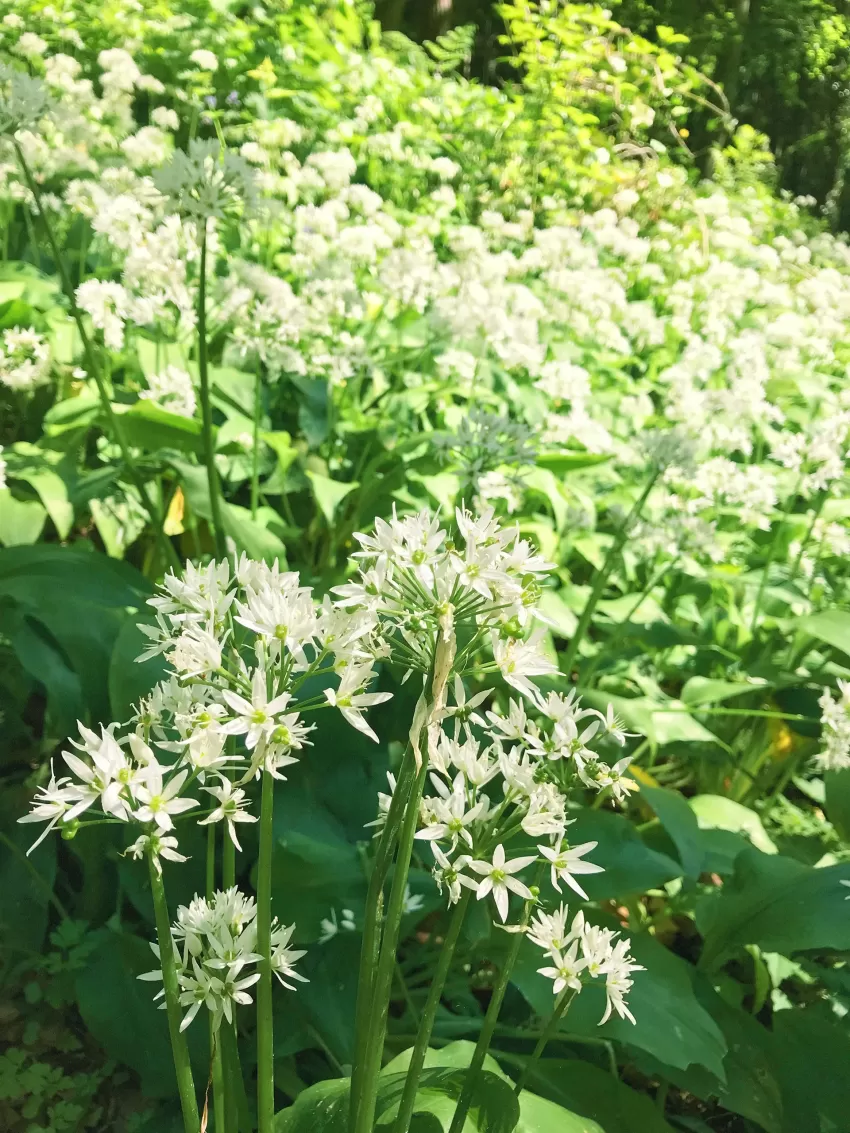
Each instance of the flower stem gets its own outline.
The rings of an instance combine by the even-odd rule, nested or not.
[[[210,1013],[209,1020],[209,1028],[211,1059],[211,1072],[213,1096],[213,1108],[215,1133],[232,1133],[227,1125],[225,1091],[223,1072],[222,1053],[219,1035],[214,1027],[213,1017]]]
[[[526,901],[520,925],[520,930],[512,935],[510,947],[492,994],[488,1008],[464,1082],[448,1133],[461,1133],[477,1087],[477,1082],[497,1024],[498,1018],[512,971],[517,959],[521,943],[533,909],[536,903],[536,898]]]
[[[562,1019],[575,996],[575,990],[566,987],[557,1001],[549,1020],[532,1053],[526,1063],[516,1084],[514,1092],[517,1096],[521,1093],[530,1072],[534,1065],[540,1058],[547,1044],[554,1036]]]
[[[224,1090],[224,1104],[223,1127],[224,1133],[238,1133],[240,1100],[244,1090],[238,1047],[238,1041],[235,1022],[229,1023],[222,1018],[218,1033],[218,1040],[221,1046],[222,1075]]]
[[[264,769],[262,773],[262,782],[257,891],[257,949],[262,958],[259,964],[260,978],[257,987],[257,1027],[258,1133],[273,1133],[274,1119],[274,1067],[271,944],[271,879],[273,832],[273,802],[274,780],[269,771]]]
[[[262,384],[259,369],[255,377],[253,424],[252,470],[250,494],[250,506],[252,519],[256,519],[259,501],[259,481],[260,449],[259,434],[262,411]]]
[[[428,759],[424,759],[418,773],[406,808],[399,838],[399,844],[388,905],[386,919],[374,981],[369,1027],[365,1052],[361,1093],[354,1126],[355,1133],[372,1133],[373,1127],[390,994],[400,926],[403,913],[406,885],[419,813],[419,806],[427,775]]]
[[[625,542],[634,520],[638,518],[660,473],[658,469],[654,469],[642,493],[617,531],[601,568],[597,571],[592,588],[561,664],[561,670],[569,675],[577,658],[579,647],[589,626],[596,607],[604,591],[608,579],[618,556]]]
[[[52,256],[65,294],[69,302],[70,312],[79,332],[88,369],[96,384],[103,411],[112,434],[119,447],[128,474],[150,519],[166,560],[176,570],[180,569],[180,561],[174,548],[164,531],[164,517],[152,501],[125,436],[122,424],[112,405],[107,388],[81,313],[77,305],[75,292],[51,224],[43,207],[40,191],[20,146],[12,139],[18,161],[28,187],[33,196],[37,212],[45,231]]]
[[[205,222],[200,222],[202,228],[201,237],[197,317],[198,327],[198,361],[200,384],[203,444],[210,501],[210,519],[216,554],[219,559],[225,558],[226,551],[221,503],[221,489],[216,465],[209,381],[206,317],[207,235]]]
[[[437,967],[432,979],[428,996],[411,1055],[398,1115],[392,1133],[407,1133],[411,1122],[420,1077],[431,1035],[437,1010],[471,896],[471,891],[466,888],[454,909],[445,938],[442,944]]]
[[[380,952],[380,929],[383,900],[383,888],[395,848],[405,800],[408,796],[415,772],[415,759],[412,745],[408,744],[406,749],[380,838],[369,880],[359,970],[355,1025],[355,1055],[352,1073],[349,1120],[349,1126],[353,1130],[360,1097],[374,988],[374,979]]]
[[[169,1030],[178,1088],[181,1104],[185,1133],[199,1133],[199,1112],[185,1034],[180,1030],[181,1014],[179,1002],[179,986],[167,904],[163,880],[158,862],[153,852],[148,852],[148,860],[153,900]]]

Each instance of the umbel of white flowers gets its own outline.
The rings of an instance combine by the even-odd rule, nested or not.
[[[256,902],[233,886],[229,890],[216,892],[210,902],[196,896],[189,906],[180,906],[171,932],[180,992],[180,1004],[188,1009],[182,1021],[181,1030],[189,1026],[203,1005],[211,1012],[214,1027],[218,1027],[223,1019],[232,1023],[235,1005],[252,1003],[248,989],[261,978],[255,966],[262,958],[257,951]],[[308,982],[294,970],[293,964],[306,953],[289,947],[294,928],[274,924],[272,932],[272,970],[285,988],[295,990],[289,979]],[[158,968],[137,978],[144,980],[162,981],[162,970]],[[154,954],[159,958],[159,945],[151,944]],[[154,998],[164,1000],[164,990]]]

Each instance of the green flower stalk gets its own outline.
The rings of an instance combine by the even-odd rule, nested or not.
[[[399,1110],[392,1133],[408,1133],[413,1113],[419,1081],[432,1032],[436,1014],[472,894],[467,888],[454,908],[446,935],[442,943],[437,967],[433,975],[428,995],[412,1051]]]
[[[168,909],[161,869],[155,852],[152,847],[147,853],[160,959],[169,1032],[182,1111],[185,1133],[199,1133],[199,1111],[186,1039],[181,1027],[180,991],[174,956]]]
[[[262,958],[259,965],[260,977],[257,989],[257,1071],[258,1133],[273,1133],[274,1121],[274,1052],[272,990],[273,979],[271,949],[272,918],[271,913],[271,879],[273,836],[273,804],[274,778],[266,768],[262,772],[262,781],[257,890],[257,949]]]
[[[449,1133],[461,1133],[477,1087],[478,1079],[494,1033],[512,971],[515,965],[523,938],[536,902],[536,894],[533,899],[526,901],[519,926],[512,936],[509,950],[494,988],[482,1028],[472,1057],[449,1129]]]

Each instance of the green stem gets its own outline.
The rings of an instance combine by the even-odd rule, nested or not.
[[[380,930],[384,885],[395,847],[405,801],[409,793],[415,772],[415,760],[412,744],[407,745],[378,845],[367,891],[365,918],[360,958],[355,1019],[355,1054],[353,1066],[350,1100],[349,1127],[353,1131],[362,1089],[365,1059],[374,989],[374,978],[378,963],[380,947]]]
[[[471,890],[465,889],[454,909],[440,953],[437,968],[433,976],[428,996],[411,1055],[398,1115],[392,1133],[407,1133],[412,1117],[421,1072],[430,1040],[435,1018],[453,956],[471,896]]]
[[[274,1121],[274,1066],[271,945],[271,878],[273,835],[273,802],[274,778],[265,768],[262,773],[262,784],[257,887],[257,950],[262,958],[259,964],[260,978],[257,987],[257,1027],[258,1133],[273,1133]]]
[[[223,1130],[227,1133],[238,1133],[240,1098],[244,1090],[238,1050],[238,1042],[235,1021],[229,1025],[226,1020],[222,1018],[218,1033],[218,1041],[221,1047],[221,1057],[224,1101]]]
[[[37,212],[45,231],[62,287],[70,305],[70,313],[76,324],[82,343],[88,369],[96,384],[103,411],[111,431],[118,445],[129,476],[152,523],[166,559],[175,570],[180,570],[181,564],[173,546],[163,531],[164,517],[151,499],[144,481],[137,467],[119,418],[114,409],[99,365],[81,313],[77,305],[75,292],[51,224],[42,205],[40,191],[18,143],[13,140],[16,156],[28,187],[33,196]]]
[[[223,836],[222,871],[222,884],[224,889],[232,888],[236,883],[235,874],[235,846],[226,829]]]
[[[558,1029],[559,1024],[569,1007],[575,995],[575,990],[568,988],[563,990],[554,1008],[549,1020],[534,1049],[525,1064],[516,1084],[514,1092],[519,1096],[535,1063],[539,1060],[548,1043],[554,1036]]]
[[[226,1098],[224,1082],[221,1046],[218,1035],[214,1027],[212,1014],[209,1014],[209,1028],[211,1059],[211,1071],[213,1099],[214,1128],[216,1133],[232,1133],[227,1125],[226,1112]]]
[[[207,828],[207,838],[205,872],[205,894],[207,901],[211,901],[215,890],[215,824],[210,824]]]
[[[201,240],[197,315],[198,327],[198,358],[202,415],[203,444],[210,501],[210,521],[217,559],[226,558],[226,551],[221,503],[221,488],[215,460],[215,449],[209,381],[206,315],[207,241],[206,224],[201,220]]]
[[[255,389],[253,423],[253,442],[250,505],[252,518],[256,519],[259,500],[259,483],[260,449],[259,435],[262,410],[262,384],[259,369],[255,377]]]
[[[181,1021],[181,1011],[179,1003],[179,985],[163,878],[155,855],[149,852],[148,857],[152,896],[153,900],[169,1031],[183,1117],[185,1133],[198,1133],[200,1122],[196,1095],[185,1035],[180,1029]]]
[[[399,838],[399,844],[388,905],[386,920],[375,977],[366,1047],[360,1099],[354,1125],[355,1133],[372,1133],[389,1003],[400,925],[402,918],[408,873],[419,814],[419,806],[427,776],[427,755],[418,773],[406,808]]]
[[[464,1083],[448,1133],[461,1133],[476,1089],[479,1076],[494,1033],[512,970],[515,964],[528,922],[536,902],[536,897],[526,902],[520,924],[521,931],[512,934],[510,947],[492,994],[488,1008],[464,1082]]]
[[[617,532],[601,567],[596,574],[593,586],[561,664],[561,670],[569,676],[577,656],[580,645],[590,624],[595,609],[604,591],[608,579],[634,520],[638,518],[660,473],[658,469],[654,470],[641,495],[635,503]]]

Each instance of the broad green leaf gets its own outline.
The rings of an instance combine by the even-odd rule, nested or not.
[[[783,1116],[782,1133],[827,1133],[831,1130],[841,1133],[847,1128],[847,1115],[850,1110],[850,1082],[846,1070],[850,1056],[850,1039],[844,1026],[817,1009],[810,1008],[806,1010],[786,1010],[776,1013],[773,1026],[772,1058],[774,1075],[782,1090]]]
[[[722,702],[741,695],[761,691],[770,687],[763,684],[757,685],[748,683],[709,679],[704,677],[695,676],[688,679],[684,684],[681,695],[682,702],[691,707]]]
[[[162,449],[171,449],[185,453],[202,454],[203,450],[202,425],[199,420],[171,413],[150,400],[141,399],[125,412],[123,406],[114,406],[120,413],[121,424],[129,444],[153,452]]]
[[[28,857],[24,856],[44,828],[40,823],[18,824],[16,819],[27,810],[29,791],[14,788],[8,779],[4,786],[3,809],[0,814],[4,839],[0,841],[0,891],[3,897],[0,907],[0,951],[9,960],[22,952],[38,953],[42,951],[50,913],[50,898],[56,875],[56,838],[47,837]]]
[[[789,627],[792,631],[796,629],[840,650],[850,656],[850,612],[838,609],[823,611],[797,619],[790,623]]]
[[[350,1078],[322,1081],[302,1092],[293,1105],[275,1116],[275,1133],[346,1133],[348,1126],[348,1101]],[[524,1128],[519,1122],[520,1106],[509,1083],[488,1069],[480,1075],[463,1133],[513,1133]],[[452,1066],[431,1066],[423,1068],[417,1093],[416,1112],[432,1114],[439,1122],[439,1127],[444,1133],[448,1130],[465,1077],[465,1071]],[[384,1072],[380,1075],[376,1112],[375,1130],[390,1129],[403,1091],[406,1074]],[[549,1133],[546,1126],[528,1126],[525,1133]],[[566,1125],[564,1133],[580,1133]]]
[[[0,631],[7,638],[19,665],[45,689],[47,707],[45,727],[50,735],[63,736],[73,731],[77,720],[86,714],[80,679],[58,643],[49,633],[37,617],[15,602],[0,602]]]
[[[672,1129],[663,1118],[650,1098],[629,1087],[609,1072],[589,1063],[575,1059],[547,1058],[543,1057],[535,1066],[528,1078],[528,1084],[536,1092],[570,1110],[593,1123],[606,1133],[672,1133]],[[556,1133],[562,1128],[566,1131],[570,1126],[552,1126],[552,1133]],[[584,1121],[575,1128],[589,1128]],[[518,1069],[523,1060],[517,1059]]]
[[[704,855],[698,822],[694,812],[685,798],[677,791],[655,787],[642,786],[641,791],[641,798],[646,801],[653,810],[675,844],[685,875],[695,879],[701,872]]]
[[[27,482],[37,492],[61,539],[67,539],[73,525],[74,509],[69,499],[68,488],[61,476],[44,461],[38,462],[33,461],[30,467],[19,465],[9,472],[9,477]]]
[[[767,854],[774,854],[778,851],[764,829],[760,817],[752,810],[744,805],[724,796],[714,795],[699,795],[690,799],[689,803],[695,814],[701,829],[717,829],[745,834],[756,848]]]
[[[773,1065],[773,1040],[771,1032],[748,1013],[727,1003],[715,990],[704,974],[694,973],[694,989],[699,1003],[712,1017],[722,1032],[727,1047],[720,1078],[695,1063],[684,1070],[661,1063],[644,1052],[637,1052],[635,1060],[640,1070],[648,1076],[665,1078],[682,1090],[707,1101],[717,1100],[725,1108],[755,1121],[769,1133],[781,1133],[783,1108],[780,1084]]]
[[[697,924],[704,937],[702,964],[716,966],[744,945],[757,944],[765,951],[790,955],[808,949],[850,949],[850,919],[844,901],[847,890],[840,882],[850,879],[850,862],[822,868],[810,868],[782,855],[769,856],[751,848],[737,858],[735,875],[716,893],[702,898],[696,905]]]
[[[86,391],[75,396],[55,403],[46,413],[44,419],[44,431],[47,436],[56,436],[73,429],[83,429],[94,425],[99,419],[101,411],[101,404],[97,394]]]
[[[47,518],[47,511],[39,500],[20,500],[13,495],[11,488],[0,488],[0,543],[6,547],[10,547],[34,544],[40,536]]]
[[[86,1027],[109,1055],[139,1073],[143,1092],[149,1097],[167,1097],[175,1092],[176,1084],[165,1015],[152,1000],[158,985],[136,979],[138,975],[156,968],[156,959],[147,941],[131,934],[103,929],[99,946],[76,977],[76,991],[79,1010]],[[200,1048],[200,1027],[188,1032],[190,1043]]]
[[[682,867],[673,858],[649,848],[643,841],[633,825],[623,815],[609,811],[584,809],[578,812],[575,822],[569,827],[570,842],[575,845],[590,841],[599,842],[591,855],[592,862],[603,867],[604,872],[582,875],[581,882],[591,900],[603,900],[643,893],[681,875]]]
[[[355,481],[344,483],[315,472],[308,470],[306,474],[311,483],[316,501],[329,526],[333,525],[336,510],[343,499],[359,486],[359,482]]]
[[[543,591],[538,605],[538,609],[543,618],[550,624],[557,635],[566,639],[571,638],[576,628],[578,620],[576,615],[564,600],[559,591],[547,590]]]

